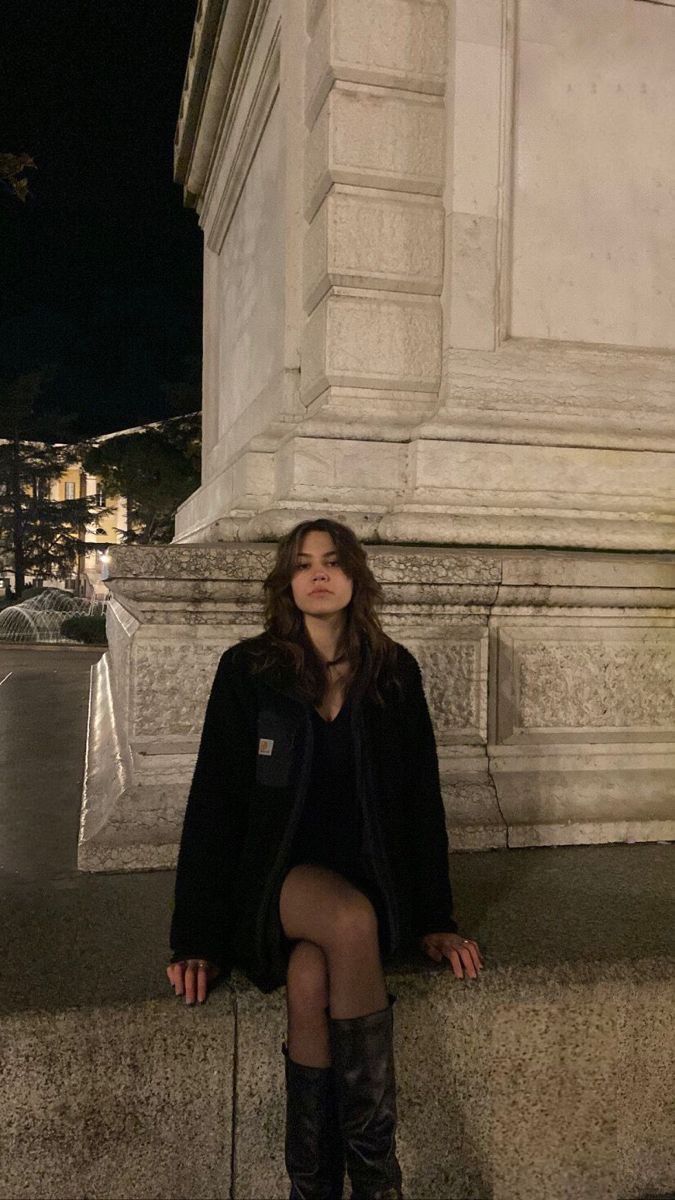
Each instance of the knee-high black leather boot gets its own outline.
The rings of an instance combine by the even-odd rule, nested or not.
[[[395,1135],[397,1120],[395,1068],[393,1046],[393,1005],[398,997],[388,992],[388,1005],[385,1009],[355,1018],[328,1018],[339,1117],[345,1149],[347,1167],[353,1191],[351,1200],[402,1200],[401,1171],[396,1155]]]
[[[291,1181],[290,1200],[342,1200],[345,1168],[345,1158],[338,1118],[333,1067],[311,1067],[297,1063],[289,1057],[287,1042],[282,1042],[282,1050],[285,1058],[286,1106],[285,1164]]]

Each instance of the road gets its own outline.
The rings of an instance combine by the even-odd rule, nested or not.
[[[166,995],[170,989],[163,969],[169,957],[168,934],[173,892],[174,871],[95,874],[78,872],[76,860],[87,723],[90,669],[104,650],[73,646],[0,643],[0,960],[1,964],[0,1013],[35,1008],[54,1010],[81,1004],[139,1001]]]
[[[0,644],[0,879],[30,881],[53,879],[76,871],[76,854],[86,735],[90,668],[101,656],[104,650],[65,646],[10,645]]]

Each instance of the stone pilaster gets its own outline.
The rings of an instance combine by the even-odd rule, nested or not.
[[[357,0],[312,0],[307,6],[307,44],[305,70],[303,305],[300,399],[304,417],[276,452],[276,487],[272,506],[261,508],[246,526],[246,537],[274,537],[310,509],[347,513],[365,536],[400,493],[407,469],[406,443],[411,429],[437,409],[441,367],[444,228],[442,199],[445,131],[445,91],[448,8],[444,0],[380,0],[366,5]]]

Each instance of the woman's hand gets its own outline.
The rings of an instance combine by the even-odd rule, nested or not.
[[[185,1004],[194,1004],[195,1000],[202,1004],[205,1000],[208,990],[208,986],[220,973],[220,968],[204,959],[191,958],[172,963],[167,966],[167,975],[178,996],[185,994]]]
[[[462,967],[464,966],[469,977],[476,978],[483,965],[483,961],[477,943],[472,939],[464,939],[461,934],[450,932],[439,932],[424,935],[420,941],[420,945],[425,954],[437,962],[442,962],[444,957],[449,959],[454,973],[457,978],[464,978]]]

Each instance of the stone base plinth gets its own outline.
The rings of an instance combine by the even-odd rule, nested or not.
[[[451,850],[675,839],[675,556],[370,545],[369,563],[386,591],[382,620],[386,632],[410,648],[420,661],[435,728]],[[173,867],[208,695],[219,657],[228,646],[261,630],[261,585],[274,560],[275,545],[261,543],[206,544],[111,548],[108,654],[93,669],[84,792],[78,860],[81,870],[119,871]]]

